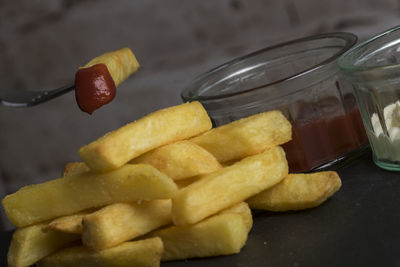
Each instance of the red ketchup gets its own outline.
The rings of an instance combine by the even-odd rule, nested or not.
[[[108,103],[113,100],[116,94],[116,87],[111,75],[108,70],[106,64],[97,64],[87,68],[82,68],[78,70],[75,76],[75,94],[77,103],[81,110],[90,114],[95,110]]]
[[[323,164],[338,158],[367,144],[368,140],[362,123],[362,119],[359,111],[356,107],[354,102],[353,107],[344,115],[338,115],[323,119],[307,120],[296,122],[292,122],[292,140],[283,145],[287,158],[290,172],[301,172],[308,171]]]

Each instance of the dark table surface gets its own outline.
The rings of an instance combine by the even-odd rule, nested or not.
[[[161,266],[310,266],[400,266],[400,173],[384,171],[373,164],[371,156],[367,155],[338,170],[343,184],[341,189],[330,199],[319,207],[301,212],[276,213],[266,212],[254,212],[254,225],[246,245],[238,255],[165,263]],[[6,266],[6,255],[12,232],[2,232],[0,236],[0,248],[1,266]]]

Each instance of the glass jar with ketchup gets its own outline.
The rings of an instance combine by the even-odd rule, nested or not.
[[[359,112],[351,86],[341,77],[337,65],[337,58],[353,46],[358,39],[355,35],[348,33],[329,33],[303,38],[269,47],[230,61],[201,75],[195,79],[183,89],[181,96],[184,101],[200,101],[204,106],[212,119],[215,127],[238,119],[269,110],[280,109],[292,124],[293,132],[293,140],[283,146],[286,152],[289,164],[290,172],[301,172],[333,168],[347,160],[355,157],[368,146],[368,142]]]

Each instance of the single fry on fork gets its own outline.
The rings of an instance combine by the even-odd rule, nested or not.
[[[127,79],[130,75],[137,71],[139,67],[139,64],[135,56],[130,49],[125,47],[118,50],[105,53],[93,59],[86,64],[83,68],[88,68],[94,65],[99,64],[105,64],[114,82],[116,87],[122,82]]]

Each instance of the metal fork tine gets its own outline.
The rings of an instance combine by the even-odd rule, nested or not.
[[[74,85],[70,86],[66,86],[58,89],[45,91],[36,91],[14,90],[4,89],[0,90],[0,101],[1,105],[9,107],[24,107],[33,106],[38,104],[49,100],[59,96],[68,92],[74,89]]]

